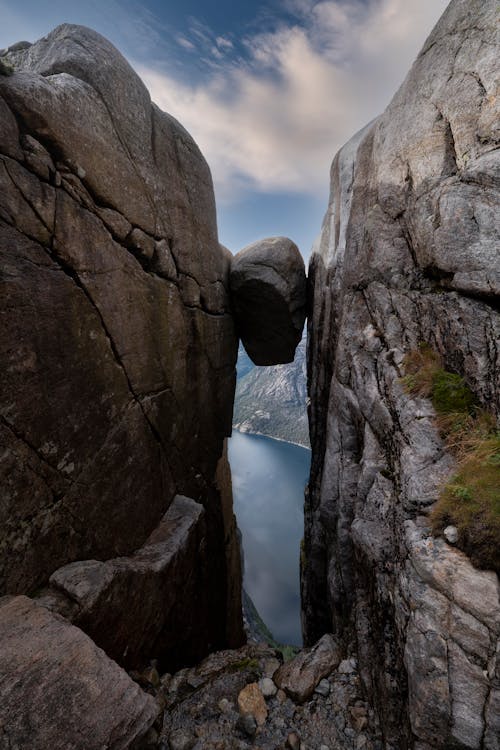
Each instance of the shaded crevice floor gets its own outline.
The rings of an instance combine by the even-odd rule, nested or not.
[[[272,677],[283,661],[281,652],[264,644],[251,644],[238,649],[214,653],[194,668],[183,669],[173,675],[159,675],[153,667],[133,676],[146,691],[154,695],[159,702],[160,718],[143,747],[167,750],[316,750],[382,750],[383,745],[374,728],[376,724],[374,713],[363,699],[360,680],[355,659],[344,659],[334,671],[319,683],[310,699],[301,704],[294,701],[274,684]],[[253,684],[251,691],[260,700],[260,709],[249,713],[240,706],[238,699],[243,689]],[[263,721],[262,703],[267,713]]]

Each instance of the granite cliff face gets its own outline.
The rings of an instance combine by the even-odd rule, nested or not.
[[[202,657],[211,649],[242,642],[239,556],[224,440],[231,430],[237,342],[228,296],[229,255],[218,244],[213,189],[209,169],[195,143],[179,123],[153,105],[143,84],[118,51],[98,34],[82,27],[63,25],[34,45],[20,44],[3,54],[0,81],[0,362],[0,594],[40,594],[38,602],[69,617],[118,663],[134,668],[153,656],[173,668]],[[41,713],[42,692],[31,693],[27,671],[24,710]],[[0,639],[10,634],[15,603],[1,608]],[[102,717],[104,729],[95,741],[100,748],[111,722]],[[62,734],[65,748],[85,740]],[[49,741],[41,735],[32,747]],[[145,707],[136,701],[141,716]]]
[[[465,554],[430,533],[428,513],[456,465],[439,434],[432,404],[404,388],[405,357],[424,343],[441,356],[446,371],[462,376],[485,411],[498,420],[500,410],[499,215],[498,4],[492,0],[453,0],[425,45],[407,78],[383,115],[360,132],[337,154],[332,166],[330,203],[310,265],[311,298],[308,355],[312,465],[308,497],[302,575],[304,633],[307,644],[332,631],[356,654],[366,694],[378,712],[385,748],[468,748],[494,750],[500,747],[499,587],[496,573],[475,568]]]
[[[142,82],[115,48],[93,30],[65,24],[34,44],[20,43],[0,52],[0,625],[0,747],[111,749],[157,746],[165,702],[156,692],[159,671],[182,669],[221,647],[239,647],[243,641],[240,555],[225,438],[231,434],[239,328],[252,331],[252,323],[238,307],[238,292],[229,293],[232,254],[218,243],[211,172],[195,143],[179,123],[153,105]],[[259,309],[262,293],[279,307],[272,331],[260,335],[256,351],[272,364],[282,360],[284,352],[272,352],[271,340],[300,339],[305,315],[305,270],[298,249],[285,239],[273,245],[263,277],[264,253],[244,268],[242,297],[249,311]],[[144,682],[140,673],[146,665],[153,682]],[[286,355],[292,359],[296,342],[287,344]],[[141,691],[124,669],[147,688]]]

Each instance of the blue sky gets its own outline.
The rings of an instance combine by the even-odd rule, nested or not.
[[[328,197],[330,163],[339,147],[388,104],[430,31],[447,4],[446,0],[205,0],[53,0],[0,0],[0,48],[23,39],[34,41],[64,21],[92,26],[118,47],[145,81],[155,102],[179,119],[195,138],[212,169],[216,193],[220,240],[234,252],[260,237],[283,234],[293,238],[307,259],[313,241],[319,232]]]

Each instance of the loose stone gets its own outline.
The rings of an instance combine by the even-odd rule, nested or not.
[[[257,729],[257,724],[256,720],[252,714],[246,713],[238,718],[236,726],[241,732],[249,737],[253,737],[256,733]]]
[[[259,687],[261,691],[264,698],[270,698],[276,695],[278,689],[272,679],[268,677],[264,677],[259,683]]]
[[[265,723],[268,713],[265,701],[257,683],[250,683],[238,694],[238,706],[239,710],[242,715],[251,714],[255,719],[259,727]]]
[[[293,732],[288,735],[286,743],[286,747],[290,749],[291,750],[300,750],[300,740],[298,736],[295,732]]]
[[[458,530],[454,525],[449,525],[443,530],[443,535],[447,542],[451,545],[456,545],[458,538]]]
[[[330,692],[330,684],[328,680],[326,679],[322,679],[316,687],[314,692],[324,697],[328,696]]]

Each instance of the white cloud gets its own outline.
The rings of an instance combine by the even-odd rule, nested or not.
[[[221,36],[216,37],[216,43],[219,48],[229,50],[233,49],[233,43],[229,38]]]
[[[274,32],[258,34],[244,40],[250,60],[215,70],[203,85],[185,85],[151,69],[141,68],[140,72],[156,102],[180,120],[196,140],[211,166],[219,199],[229,200],[244,186],[263,191],[286,190],[314,193],[325,188],[329,165],[336,150],[358,129],[384,109],[406,74],[419,49],[447,4],[447,0],[324,0],[289,0],[287,6],[297,14],[297,23],[279,26]],[[208,35],[205,28],[195,26],[191,28],[199,37]],[[217,39],[219,50],[226,45]]]
[[[185,49],[189,50],[191,51],[195,49],[195,44],[181,34],[178,34],[175,38],[178,44]]]

